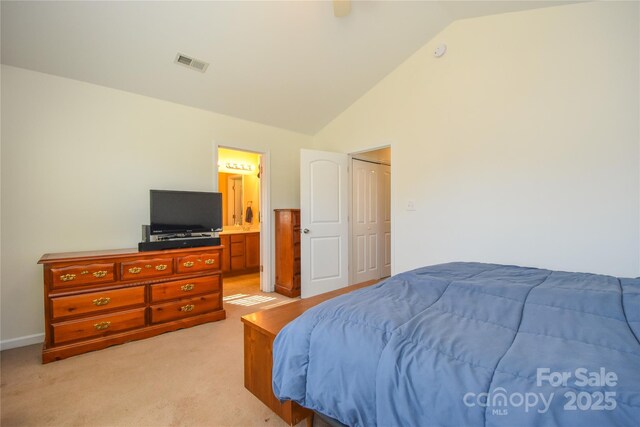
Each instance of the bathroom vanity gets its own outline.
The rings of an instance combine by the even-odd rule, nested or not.
[[[222,271],[226,276],[259,272],[260,268],[260,233],[259,228],[252,227],[247,230],[242,228],[225,230],[219,234],[223,248],[221,258],[221,265]]]

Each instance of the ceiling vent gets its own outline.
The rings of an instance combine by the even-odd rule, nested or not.
[[[178,53],[174,61],[176,63],[198,71],[204,73],[210,64],[205,62],[188,56],[180,53]]]

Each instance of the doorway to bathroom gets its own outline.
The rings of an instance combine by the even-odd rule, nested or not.
[[[219,146],[217,150],[218,192],[222,193],[223,229],[219,234],[223,248],[221,264],[225,286],[225,302],[231,303],[235,300],[244,301],[246,296],[254,296],[264,289],[264,282],[269,282],[261,276],[265,258],[263,249],[265,241],[263,225],[264,205],[262,182],[264,178],[264,154],[260,153]]]

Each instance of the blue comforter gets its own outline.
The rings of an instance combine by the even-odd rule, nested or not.
[[[285,327],[275,339],[273,351],[273,390],[278,399],[291,400],[352,426],[640,426],[640,279],[619,279],[614,277],[475,263],[450,263],[423,268],[396,275],[376,285],[332,299],[309,310]]]

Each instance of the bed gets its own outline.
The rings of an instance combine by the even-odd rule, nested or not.
[[[422,268],[396,275],[378,284],[332,299],[310,309],[285,327],[275,338],[273,350],[273,390],[279,400],[290,400],[349,426],[538,426],[546,425],[581,426],[640,426],[640,279],[621,279],[608,276],[479,263],[449,263]]]

